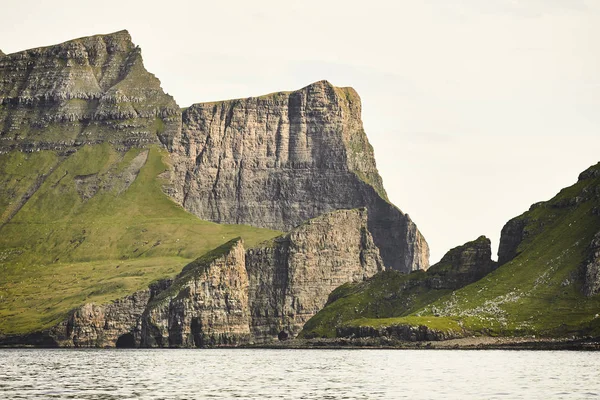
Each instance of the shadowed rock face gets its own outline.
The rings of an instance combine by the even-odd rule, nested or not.
[[[173,98],[162,91],[159,80],[144,69],[140,48],[133,44],[127,30],[107,35],[99,35],[77,39],[53,46],[32,49],[0,57],[0,153],[12,150],[33,151],[41,149],[52,149],[70,153],[82,144],[110,142],[120,149],[157,143],[170,147],[174,136],[180,131],[180,111]]]
[[[518,248],[524,238],[524,229],[526,225],[526,221],[518,217],[507,222],[502,229],[501,234],[498,253],[498,262],[500,266],[514,259],[518,254]]]
[[[288,230],[306,220],[336,209],[366,207],[369,211],[369,229],[386,265],[404,272],[428,268],[429,247],[411,219],[388,201],[375,162],[372,149],[362,128],[360,98],[352,88],[337,88],[323,80],[294,92],[283,92],[255,98],[192,105],[183,114],[182,138],[174,146],[175,169],[172,195],[188,210],[204,219],[222,223],[240,223],[282,230]]]
[[[249,328],[248,279],[245,267],[245,251],[241,239],[236,239],[219,248],[186,267],[167,290],[155,297],[148,305],[142,319],[142,330],[141,347],[197,347],[234,345],[249,341],[250,332]]]
[[[477,281],[497,268],[498,264],[491,259],[491,241],[483,235],[477,239],[452,249],[447,252],[441,260],[430,268],[427,272],[427,286],[432,289],[457,289]]]
[[[249,250],[246,259],[246,265],[249,277],[250,287],[249,297],[252,319],[252,333],[256,340],[261,341],[274,339],[282,332],[293,337],[299,333],[306,322],[326,304],[329,294],[337,287],[347,282],[359,282],[383,270],[383,265],[379,253],[367,228],[367,217],[365,208],[357,210],[340,210],[308,221],[288,234],[278,238],[270,245]]]
[[[584,266],[584,278],[583,293],[587,296],[592,296],[600,293],[600,231],[594,237],[589,247],[590,256]]]

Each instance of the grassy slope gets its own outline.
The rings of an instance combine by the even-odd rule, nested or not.
[[[555,198],[532,209],[518,218],[525,220],[527,239],[521,243],[518,256],[481,280],[456,291],[436,291],[419,288],[403,289],[410,280],[422,279],[417,272],[404,277],[387,271],[366,282],[355,285],[344,285],[332,293],[330,304],[306,324],[303,336],[332,336],[337,325],[379,326],[383,324],[424,324],[436,329],[444,327],[452,330],[457,322],[467,331],[491,335],[520,335],[533,334],[549,336],[565,336],[573,334],[600,335],[600,295],[587,298],[581,292],[582,281],[580,267],[588,255],[588,247],[594,234],[600,230],[600,217],[592,213],[593,208],[600,206],[600,199],[592,194],[600,192],[600,177],[582,181],[561,191]],[[582,195],[590,199],[581,203],[568,205],[568,201]],[[600,164],[592,168],[600,169]]]
[[[378,274],[367,281],[355,284],[349,283],[343,285],[334,290],[330,295],[327,306],[306,323],[300,335],[302,337],[335,337],[336,328],[353,320],[365,321],[364,319],[374,320],[372,319],[406,316],[450,292],[450,290],[429,290],[424,286],[419,284],[427,277],[425,272],[420,271],[409,274],[402,274],[392,269]]]
[[[520,255],[481,280],[435,302],[421,311],[419,315],[450,315],[460,318],[466,329],[497,335],[535,334],[553,336],[563,336],[578,333],[600,335],[600,318],[595,317],[600,311],[600,295],[586,297],[581,293],[582,282],[580,268],[588,254],[588,247],[595,233],[600,230],[600,217],[592,213],[593,207],[598,207],[600,200],[596,197],[576,205],[566,206],[569,200],[586,193],[597,193],[600,187],[600,177],[583,181],[563,190],[553,199],[536,207],[519,217],[526,221],[527,238],[519,247]],[[600,164],[592,168],[600,169]]]
[[[124,155],[117,152],[108,144],[86,147],[62,160],[50,151],[27,154],[15,152],[0,156],[0,265],[0,333],[23,333],[51,326],[64,317],[69,310],[85,302],[105,302],[144,288],[152,281],[177,274],[183,266],[199,256],[237,236],[241,236],[249,246],[273,237],[280,232],[239,225],[221,225],[203,221],[188,213],[162,193],[159,176],[166,168],[162,151],[153,147],[138,175],[128,188],[124,187],[124,174],[142,150],[134,148]],[[34,193],[10,222],[6,222],[28,192]],[[76,184],[76,176],[89,176],[95,184]],[[94,186],[101,188],[89,200],[84,197],[95,192]],[[38,176],[52,169],[43,181]]]

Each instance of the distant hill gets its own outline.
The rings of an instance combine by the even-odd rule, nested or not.
[[[331,294],[329,304],[306,324],[303,335],[307,337],[322,336],[339,336],[400,335],[409,340],[416,330],[399,328],[421,328],[425,332],[444,337],[477,334],[501,336],[539,335],[551,337],[600,336],[600,163],[581,173],[576,184],[560,191],[553,199],[535,204],[525,213],[509,221],[502,230],[499,252],[499,265],[498,269],[484,267],[490,261],[485,257],[476,262],[490,273],[480,279],[463,287],[451,287],[455,277],[450,273],[440,279],[434,276],[442,265],[432,267],[426,272],[413,273],[407,276],[387,272],[379,274],[364,283],[342,286]],[[450,251],[440,264],[444,264],[450,254],[473,246],[477,241]],[[437,281],[437,287],[430,284]]]

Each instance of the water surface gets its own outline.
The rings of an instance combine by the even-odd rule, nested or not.
[[[479,351],[435,350],[262,350],[255,349],[132,350],[0,349],[0,399],[236,399],[419,399],[423,398],[466,399],[571,399],[594,398],[600,395],[600,354],[596,352],[483,350]]]

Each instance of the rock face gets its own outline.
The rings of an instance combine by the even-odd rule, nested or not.
[[[498,264],[491,259],[491,241],[483,235],[477,239],[455,248],[447,252],[442,259],[427,271],[427,284],[430,289],[457,289],[477,281],[497,268]]]
[[[133,44],[127,30],[111,34],[87,37],[70,41],[54,46],[32,49],[0,57],[0,152],[4,153],[14,149],[32,151],[47,149],[70,153],[83,144],[110,142],[120,149],[159,143],[169,147],[180,129],[180,110],[173,98],[162,91],[159,80],[145,70],[140,49]]]
[[[157,296],[149,303],[142,319],[142,332],[141,347],[196,347],[236,345],[248,341],[250,334],[250,320],[248,298],[248,278],[245,267],[245,252],[242,241],[239,237],[218,248],[185,267],[182,272],[168,289]]]
[[[100,305],[89,303],[73,311],[67,320],[53,329],[51,335],[60,347],[135,347],[135,343],[140,341],[140,331],[139,320],[149,300],[151,291],[143,290],[111,303]]]
[[[600,293],[600,232],[597,232],[589,246],[590,254],[589,258],[584,266],[584,280],[583,293],[587,296],[592,296]]]
[[[359,282],[384,269],[379,253],[367,228],[367,209],[354,210],[340,210],[308,221],[288,234],[278,238],[270,245],[248,251],[246,262],[250,285],[249,297],[252,317],[252,332],[257,341],[273,339],[280,335],[294,337],[299,333],[306,322],[326,304],[329,294],[337,287],[346,282]]]
[[[498,253],[498,262],[500,266],[510,261],[518,255],[518,247],[524,239],[524,229],[526,225],[526,221],[518,217],[507,222],[502,229]]]
[[[171,194],[188,210],[204,219],[222,223],[241,223],[286,231],[306,220],[336,209],[367,207],[369,211],[369,229],[386,265],[404,272],[428,268],[429,246],[410,218],[388,202],[375,162],[372,149],[362,128],[360,98],[352,88],[337,88],[324,80],[294,92],[277,93],[261,97],[193,105],[183,112],[183,126],[181,138],[174,145],[175,170]]]

